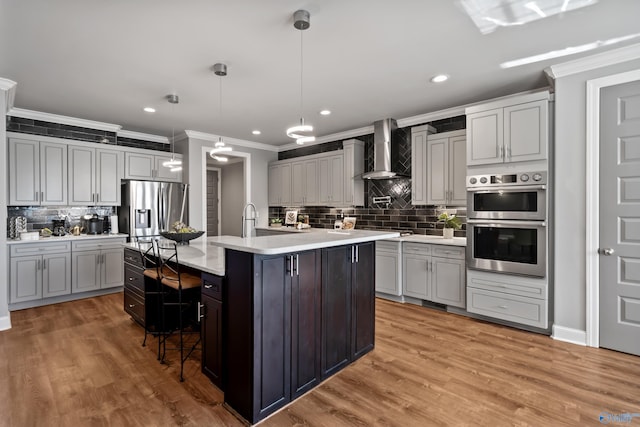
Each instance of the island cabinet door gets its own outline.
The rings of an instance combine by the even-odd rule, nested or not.
[[[321,349],[321,287],[320,250],[314,250],[289,255],[290,270],[293,266],[293,274],[290,273],[291,281],[291,372],[291,394],[294,399],[317,385],[321,377],[320,357]]]
[[[351,336],[352,332],[351,323],[351,307],[352,303],[351,290],[353,246],[341,246],[322,249],[322,353],[321,362],[323,378],[327,378],[347,365],[351,359]]]
[[[352,348],[351,355],[353,360],[372,350],[374,346],[375,304],[375,242],[369,242],[354,246],[354,255],[352,264],[352,319],[351,323],[352,331]]]

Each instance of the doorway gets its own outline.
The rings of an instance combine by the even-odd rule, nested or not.
[[[207,236],[216,236],[220,235],[220,188],[221,184],[220,177],[220,168],[208,167],[206,171],[206,194],[207,214],[206,218],[207,230]]]
[[[636,213],[617,210],[622,207],[640,207],[640,179],[638,172],[640,164],[640,139],[626,135],[619,139],[614,136],[613,142],[604,140],[610,132],[601,128],[607,128],[607,120],[603,98],[608,96],[605,89],[640,81],[640,69],[587,81],[587,126],[586,247],[586,282],[586,344],[593,347],[605,347],[638,354],[635,348],[618,348],[617,344],[608,342],[604,335],[614,336],[617,341],[631,341],[640,336],[640,296],[636,294],[640,288],[640,231]],[[620,104],[614,107],[616,124],[620,114],[627,118],[636,117],[633,121],[640,121],[640,98],[630,93],[623,96],[630,98],[624,100],[621,113]],[[635,171],[635,176],[625,175],[625,170],[617,170],[617,165],[631,162],[636,164],[630,168]],[[600,209],[601,203],[609,203],[601,199],[607,191],[613,198],[610,207],[617,212],[609,212],[606,207]],[[604,325],[612,321],[622,328],[612,332]],[[601,145],[605,155],[613,154],[613,159],[601,158]],[[604,163],[614,162],[613,170]],[[614,249],[609,255],[605,255],[605,249]],[[606,175],[601,189],[601,174]],[[613,294],[608,302],[606,291]],[[612,224],[614,228],[608,231]],[[634,340],[640,343],[640,338]]]
[[[599,191],[600,197],[599,256],[600,285],[599,294],[600,305],[599,312],[600,346],[640,356],[640,80],[603,88],[600,97],[600,175]]]

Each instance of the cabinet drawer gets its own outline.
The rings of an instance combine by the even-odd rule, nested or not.
[[[144,300],[140,298],[133,292],[125,288],[124,293],[124,311],[130,315],[140,324],[144,326],[145,322],[145,305]]]
[[[384,251],[389,252],[397,252],[400,244],[402,242],[388,241],[376,241],[376,250]]]
[[[141,256],[139,251],[129,248],[125,248],[124,253],[124,262],[138,268],[142,271],[144,268]]]
[[[485,290],[483,289],[467,288],[467,311],[500,319],[541,328],[547,328],[547,309],[545,300],[541,300]]]
[[[10,254],[11,257],[24,256],[53,253],[68,252],[71,247],[70,242],[45,243],[25,244],[19,244],[11,245]]]
[[[125,242],[125,238],[117,238],[115,239],[104,239],[90,240],[78,242],[72,242],[72,250],[75,251],[104,250],[102,249],[115,249],[122,248]]]
[[[535,283],[535,281],[529,281],[525,278],[510,278],[509,282],[494,278],[474,277],[474,270],[469,270],[467,282],[468,287],[487,290],[507,294],[546,300],[547,298],[547,287],[546,283]]]
[[[466,248],[457,246],[436,245],[432,245],[432,253],[431,251],[432,256],[435,256],[443,258],[464,259],[465,257],[465,252]]]
[[[202,277],[202,283],[201,292],[203,295],[207,295],[222,302],[223,288],[224,279],[223,277],[205,273],[203,273],[201,277]]]
[[[124,283],[129,287],[134,288],[142,294],[144,294],[145,290],[144,276],[141,270],[131,266],[125,263],[124,268]]]
[[[405,242],[403,246],[403,253],[417,254],[422,255],[430,255],[432,250],[432,246],[427,244],[410,242]]]

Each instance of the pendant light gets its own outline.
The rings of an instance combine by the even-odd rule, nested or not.
[[[313,126],[305,124],[303,114],[303,31],[310,27],[310,13],[305,10],[298,10],[293,14],[294,28],[300,31],[300,124],[289,128],[286,132],[287,136],[296,139],[296,143],[301,145],[306,142],[311,142],[315,141],[315,136],[312,135],[313,130]]]
[[[227,76],[227,68],[226,64],[221,63],[217,63],[213,65],[213,70],[216,75],[220,77],[219,82],[219,112],[220,120],[222,123],[222,77]],[[221,135],[218,140],[215,144],[215,146],[209,153],[212,158],[220,162],[227,162],[228,158],[224,156],[220,156],[219,153],[232,151],[232,148],[226,146]]]
[[[163,162],[163,167],[169,168],[171,172],[178,172],[182,170],[182,161],[178,159],[175,159],[175,122],[174,105],[179,103],[179,96],[175,94],[171,94],[166,96],[169,103],[172,104],[172,115],[174,119],[174,123],[172,125],[172,130],[171,153],[171,160]]]

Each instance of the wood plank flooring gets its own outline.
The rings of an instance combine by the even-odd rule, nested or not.
[[[588,348],[555,341],[547,337],[424,308],[377,299],[376,349],[259,425],[266,426],[503,426],[603,425],[598,418],[601,413],[640,413],[640,358],[603,349]],[[145,348],[140,346],[144,331],[122,311],[122,293],[13,312],[11,330],[0,332],[0,426],[242,426],[241,422],[222,406],[223,394],[201,374],[198,353],[185,366],[185,383],[179,383],[177,356],[169,353],[167,365],[157,363],[153,337]],[[622,425],[640,425],[638,417]]]

